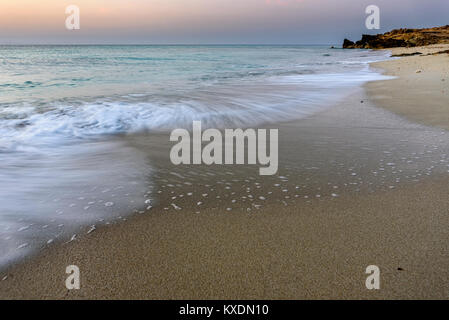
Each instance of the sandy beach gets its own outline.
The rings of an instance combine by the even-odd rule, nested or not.
[[[432,126],[449,129],[449,57],[448,53],[439,54],[437,53],[449,50],[449,45],[445,44],[424,47],[404,48],[394,48],[391,50],[393,55],[421,53],[413,56],[403,57],[398,60],[376,63],[372,66],[386,70],[386,74],[397,77],[398,78],[387,82],[373,82],[367,85],[367,91],[374,103],[409,119]]]
[[[155,193],[158,199],[153,208],[119,219],[88,234],[89,227],[73,241],[48,245],[38,254],[0,271],[0,299],[343,299],[447,299],[449,290],[449,197],[449,133],[443,129],[449,129],[449,55],[440,54],[406,57],[373,65],[398,79],[373,82],[354,92],[336,106],[301,120],[268,126],[280,130],[279,156],[280,168],[277,176],[260,177],[257,168],[241,166],[175,167],[168,160],[169,150],[168,135],[137,135],[125,137],[130,147],[148,153],[148,159],[157,169]],[[78,265],[81,273],[81,290],[68,291],[65,286],[67,265]],[[375,264],[381,269],[381,290],[367,290],[365,268]],[[411,50],[426,54],[448,49],[442,46],[429,48],[393,49],[394,55]]]

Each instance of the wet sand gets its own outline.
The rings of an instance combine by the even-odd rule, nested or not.
[[[125,222],[120,219],[108,226],[101,226],[87,235],[89,227],[74,242],[50,244],[39,254],[0,272],[0,298],[57,299],[286,299],[411,299],[426,298],[447,299],[449,270],[449,215],[448,187],[449,183],[449,133],[443,130],[411,122],[375,106],[371,100],[379,104],[382,86],[395,86],[399,81],[394,80],[368,85],[368,97],[363,90],[357,90],[341,104],[306,119],[270,126],[280,130],[279,171],[277,176],[264,177],[258,176],[258,167],[234,166],[172,166],[168,159],[169,150],[168,135],[143,135],[126,137],[130,146],[148,154],[148,161],[157,172],[152,178],[155,187],[146,194],[153,207],[136,212]],[[365,288],[365,270],[368,265],[378,265],[381,271],[381,290],[370,291]],[[69,292],[64,286],[67,265],[78,265],[81,272],[81,289]],[[417,79],[424,89],[434,76]],[[436,101],[446,98],[444,93],[435,91],[431,98]],[[406,96],[411,89],[402,87],[391,91]],[[395,99],[396,104],[408,103],[406,99]],[[402,68],[414,69],[415,65],[405,64]],[[439,55],[428,59],[442,59]],[[402,62],[396,59],[391,65]]]

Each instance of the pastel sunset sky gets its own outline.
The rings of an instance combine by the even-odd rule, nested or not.
[[[401,27],[420,27],[444,25],[449,24],[449,0],[443,0],[70,0],[0,0],[0,44],[31,43],[94,43],[191,44],[228,44],[232,43],[253,44],[338,44],[346,37],[358,40],[362,33],[378,33]],[[365,7],[375,4],[381,8],[381,30],[366,30],[365,25]],[[81,29],[73,31],[66,30],[65,25],[66,16],[65,9],[69,5],[77,5],[81,12]]]

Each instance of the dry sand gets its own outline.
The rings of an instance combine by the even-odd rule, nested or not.
[[[51,245],[37,255],[0,272],[0,298],[57,299],[298,299],[385,299],[449,298],[449,197],[449,141],[447,132],[413,123],[371,105],[370,99],[399,113],[396,109],[407,110],[410,92],[419,97],[447,74],[444,68],[427,67],[448,58],[441,56],[407,58],[385,63],[387,70],[400,68],[405,77],[413,78],[413,87],[399,80],[368,84],[369,97],[359,90],[338,106],[306,119],[280,125],[280,176],[263,178],[257,175],[257,168],[236,167],[185,168],[172,166],[167,162],[168,148],[166,137],[131,137],[129,143],[141,150],[147,150],[160,173],[155,178],[160,192],[157,206],[143,214],[136,214],[127,221],[103,227],[70,243]],[[66,266],[75,264],[81,269],[81,290],[69,292],[64,286]],[[381,290],[370,291],[365,288],[366,266],[375,264],[381,268]],[[431,95],[434,111],[443,113],[442,102],[448,96],[440,90],[434,90]],[[438,116],[439,126],[449,126],[448,113]],[[427,61],[425,65],[404,62],[416,59]],[[415,70],[419,67],[424,70],[415,80]],[[183,209],[175,211],[172,202]],[[392,98],[385,98],[387,87]],[[426,123],[430,120],[419,118]]]
[[[409,119],[429,125],[449,129],[449,53],[434,55],[431,54],[449,50],[449,45],[442,44],[425,47],[407,48],[395,48],[391,50],[394,55],[398,55],[406,53],[411,54],[419,51],[422,55],[403,57],[398,60],[376,63],[372,65],[385,70],[387,75],[396,76],[397,80],[374,82],[367,85],[367,89],[374,103]]]

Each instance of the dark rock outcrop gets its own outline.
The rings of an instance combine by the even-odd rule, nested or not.
[[[447,26],[423,29],[396,29],[390,32],[384,34],[372,35],[363,35],[361,40],[355,42],[345,39],[343,44],[343,48],[348,49],[358,48],[367,49],[379,49],[399,47],[412,47],[429,45],[443,43],[449,43],[449,24]]]
[[[343,48],[350,48],[354,47],[355,43],[347,39],[344,39]]]

